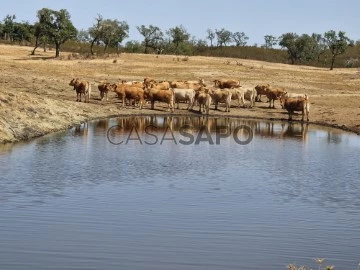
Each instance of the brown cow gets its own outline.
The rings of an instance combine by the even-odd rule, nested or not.
[[[156,82],[153,78],[147,77],[145,77],[143,81],[143,85],[144,87],[149,88],[151,83],[156,83]]]
[[[203,113],[204,111],[207,115],[209,114],[210,106],[212,102],[212,99],[209,93],[209,89],[205,89],[204,91],[198,91],[196,94],[196,98],[198,102],[199,106],[199,112],[201,112],[201,106],[203,106]]]
[[[230,112],[231,102],[232,93],[228,90],[224,89],[216,89],[214,90],[210,90],[209,93],[215,105],[215,110],[217,110],[218,104],[219,103],[225,103],[226,106],[225,111],[226,112]]]
[[[269,87],[271,88],[267,88],[266,95],[269,101],[269,109],[271,106],[271,101],[273,104],[272,108],[275,108],[274,101],[275,103],[275,100],[279,99],[281,95],[285,92],[285,90],[281,88],[277,88]]]
[[[134,86],[121,83],[113,85],[112,85],[111,89],[115,92],[122,101],[122,105],[121,108],[124,108],[126,103],[126,99],[130,100],[134,100],[135,102],[139,102],[139,109],[141,110],[145,100],[144,95],[144,91],[142,88]]]
[[[90,99],[91,91],[91,86],[89,82],[87,81],[81,81],[77,78],[73,78],[68,85],[73,86],[74,90],[76,90],[77,96],[77,100],[75,101],[81,102],[81,97],[83,94],[85,99],[84,102],[87,103],[88,103]]]
[[[306,112],[307,120],[308,122],[309,120],[309,113],[310,105],[309,100],[307,95],[304,96],[306,97],[290,98],[286,98],[284,101],[284,107],[288,112],[289,117],[288,120],[291,121],[292,121],[292,116],[296,110],[302,112],[302,117],[301,121],[304,121],[304,115]]]
[[[145,90],[145,95],[146,99],[150,100],[151,104],[151,108],[153,111],[154,107],[155,101],[158,101],[167,103],[169,108],[172,111],[170,112],[174,112],[174,92],[169,90],[165,90],[154,88],[144,88]]]
[[[98,85],[98,89],[100,92],[100,97],[102,102],[105,97],[106,97],[106,102],[108,99],[108,91],[111,90],[111,84],[109,83],[102,83]]]
[[[261,102],[261,95],[266,95],[266,92],[269,87],[270,89],[270,85],[268,84],[264,85],[259,85],[255,86],[255,89],[257,93],[256,98],[256,100],[254,101]]]
[[[221,89],[228,88],[232,88],[241,87],[240,82],[240,80],[226,79],[216,79],[212,82],[214,82],[215,87],[217,87]]]
[[[166,81],[161,81],[163,82],[153,83],[153,82],[149,84],[148,85],[147,87],[144,83],[144,87],[149,88],[155,88],[159,90],[169,90],[170,88],[170,83]]]

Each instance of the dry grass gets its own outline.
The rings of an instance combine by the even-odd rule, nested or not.
[[[32,48],[6,45],[0,45],[0,142],[15,141],[32,137],[68,127],[74,124],[91,119],[126,114],[166,114],[165,106],[157,105],[158,110],[152,111],[147,107],[143,110],[133,109],[119,110],[118,101],[110,92],[110,99],[106,102],[100,102],[97,82],[102,81],[117,82],[121,80],[141,80],[145,77],[152,77],[158,80],[193,80],[201,78],[210,84],[215,77],[240,78],[243,88],[252,88],[259,83],[266,83],[285,88],[289,92],[302,92],[310,95],[311,101],[310,119],[312,123],[329,125],[360,133],[360,103],[358,99],[360,95],[360,71],[356,69],[337,69],[333,71],[321,68],[270,63],[244,59],[197,57],[181,57],[170,55],[154,55],[132,54],[111,55],[97,59],[85,59],[70,53],[62,53],[61,59],[53,59],[54,51],[45,53],[38,51],[36,56],[29,56]],[[233,108],[230,114],[219,111],[211,110],[210,115],[225,115],[241,117],[272,119],[287,119],[285,112],[277,103],[277,109],[267,109],[267,103],[257,103],[254,109]],[[77,103],[75,93],[68,84],[72,77],[78,77],[93,83],[93,92],[90,104]],[[192,113],[183,109],[175,111],[175,115]]]

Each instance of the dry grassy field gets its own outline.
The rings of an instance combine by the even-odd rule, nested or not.
[[[96,83],[100,81],[117,82],[121,80],[141,80],[145,77],[152,77],[158,80],[195,80],[201,78],[209,84],[216,78],[239,78],[243,88],[252,88],[258,84],[268,83],[277,87],[284,87],[288,92],[307,93],[310,97],[310,123],[331,126],[354,132],[360,135],[360,69],[338,69],[331,71],[327,69],[271,63],[249,60],[225,58],[190,57],[163,55],[123,54],[94,59],[83,59],[64,52],[59,59],[53,59],[54,51],[44,53],[39,49],[35,56],[30,56],[31,47],[0,45],[0,143],[18,141],[64,129],[87,120],[106,117],[136,114],[168,114],[165,105],[155,104],[155,110],[150,110],[150,105],[146,105],[144,109],[119,109],[119,102],[114,93],[109,93],[109,100],[101,102]],[[252,108],[236,108],[235,101],[230,113],[225,113],[222,106],[218,111],[210,110],[210,116],[224,116],[281,120],[287,120],[286,110],[281,109],[279,102],[275,102],[276,109],[268,109],[268,103],[259,102]],[[76,93],[68,83],[75,76],[93,83],[90,103],[76,102]],[[200,115],[196,112],[187,112],[184,105],[180,110],[175,110],[174,115],[181,114]],[[299,115],[294,119],[300,119]]]

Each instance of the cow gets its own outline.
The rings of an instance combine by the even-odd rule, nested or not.
[[[195,98],[195,91],[196,90],[192,89],[171,88],[170,91],[171,89],[174,93],[174,107],[176,102],[177,104],[177,109],[179,109],[179,102],[182,101],[188,101],[188,105],[187,110],[188,110],[192,109],[194,104]]]
[[[105,82],[98,85],[98,89],[100,92],[100,97],[102,102],[105,97],[106,97],[106,102],[108,99],[108,91],[111,90],[111,84],[109,83],[105,83]]]
[[[203,113],[204,111],[207,115],[209,114],[210,106],[212,102],[212,99],[209,93],[209,89],[204,89],[204,91],[198,91],[196,94],[196,98],[198,102],[199,106],[199,112],[201,112],[201,105],[203,108]]]
[[[256,100],[254,101],[261,102],[261,97],[262,95],[266,95],[267,89],[270,88],[270,85],[268,84],[264,85],[259,85],[255,86],[255,89],[257,93],[256,98]]]
[[[134,100],[135,102],[139,102],[139,109],[141,110],[143,106],[145,100],[144,95],[145,97],[144,91],[142,88],[134,86],[121,83],[117,84],[113,84],[111,88],[110,89],[117,94],[120,99],[122,100],[122,104],[121,108],[124,108],[126,104],[126,99],[130,100]]]
[[[172,111],[170,112],[174,112],[174,93],[173,91],[165,90],[154,88],[144,88],[145,95],[146,99],[150,100],[151,104],[151,108],[153,111],[154,107],[155,101],[158,101],[167,103],[169,108]]]
[[[284,110],[285,108],[288,112],[288,116],[289,115],[288,121],[292,121],[292,116],[296,110],[302,112],[302,117],[301,121],[304,121],[304,115],[306,112],[307,120],[308,122],[309,120],[309,112],[310,106],[309,99],[307,95],[304,96],[306,97],[290,98],[285,98],[284,103]]]
[[[192,84],[199,84],[203,86],[206,86],[205,81],[202,79],[198,79],[200,80],[190,80],[184,81],[185,83]]]
[[[131,81],[121,80],[121,83],[134,86],[139,87],[143,87],[143,82],[139,81]]]
[[[293,93],[289,93],[285,91],[280,97],[279,100],[282,108],[284,108],[284,104],[283,104],[285,99],[288,98],[298,98],[300,97],[305,98],[305,96],[306,94]]]
[[[195,90],[196,91],[200,89],[202,87],[206,86],[203,80],[199,80],[199,82],[187,81],[173,81],[169,82],[171,88],[190,88]]]
[[[266,95],[269,101],[269,109],[271,106],[271,101],[273,104],[272,108],[275,108],[274,102],[276,102],[274,101],[280,98],[280,97],[285,91],[284,89],[271,87],[269,88],[267,88]]]
[[[217,87],[221,89],[228,88],[232,88],[241,87],[240,82],[240,80],[226,79],[216,79],[212,82],[214,82],[215,87]]]
[[[81,81],[77,78],[73,78],[68,85],[73,86],[73,89],[76,90],[77,96],[77,100],[75,101],[81,102],[81,97],[83,94],[85,99],[84,102],[87,103],[88,103],[90,99],[91,91],[91,84],[87,81]]]
[[[147,77],[145,77],[143,81],[143,86],[149,88],[151,83],[156,83],[156,82],[153,78]]]
[[[242,106],[241,105],[241,104],[245,107],[244,95],[244,91],[240,88],[225,88],[221,90],[226,90],[230,91],[232,95],[231,94],[231,99],[234,100],[238,100],[238,107]]]
[[[250,101],[250,108],[251,108],[255,105],[256,95],[257,97],[257,92],[255,88],[251,89],[244,90],[244,99]]]
[[[152,82],[150,83],[145,85],[144,83],[144,86],[146,88],[155,88],[159,90],[169,90],[170,88],[170,83],[166,81],[164,81],[156,83]]]
[[[220,89],[216,89],[214,90],[210,90],[209,93],[215,105],[215,110],[219,109],[218,108],[218,103],[225,103],[226,109],[225,107],[225,112],[230,112],[231,102],[232,93],[228,90],[224,89],[225,90]]]

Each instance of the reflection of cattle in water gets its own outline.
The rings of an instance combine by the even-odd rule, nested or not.
[[[221,126],[221,133],[226,132],[231,133],[241,126],[246,126],[246,128],[238,130],[239,131],[238,135],[247,138],[248,128],[250,128],[255,137],[262,138],[275,138],[279,139],[286,138],[293,138],[303,140],[307,140],[308,126],[300,123],[291,123],[263,122],[259,122],[255,120],[249,120],[226,118],[215,118],[203,116],[199,117],[185,116],[187,117],[166,116],[149,116],[145,117],[127,117],[119,118],[116,122],[118,126],[113,132],[127,136],[131,131],[132,133],[131,138],[136,137],[136,132],[141,136],[148,133],[160,135],[159,139],[165,134],[165,138],[171,138],[171,132],[178,132],[182,127],[192,131],[194,136],[201,129],[211,133],[216,133]]]
[[[307,124],[297,123],[288,123],[264,122],[266,123],[260,122],[253,122],[252,126],[250,122],[248,125],[251,126],[254,132],[255,136],[260,137],[267,137],[283,139],[284,138],[289,138],[298,139],[306,141],[307,140],[308,126]]]
[[[72,134],[74,136],[82,136],[86,137],[88,134],[88,124],[87,122],[79,125],[77,125],[71,130],[73,131]]]
[[[308,129],[308,124],[299,123],[301,124],[288,123],[286,130],[283,132],[281,138],[286,138],[299,139],[305,141],[307,141]]]

